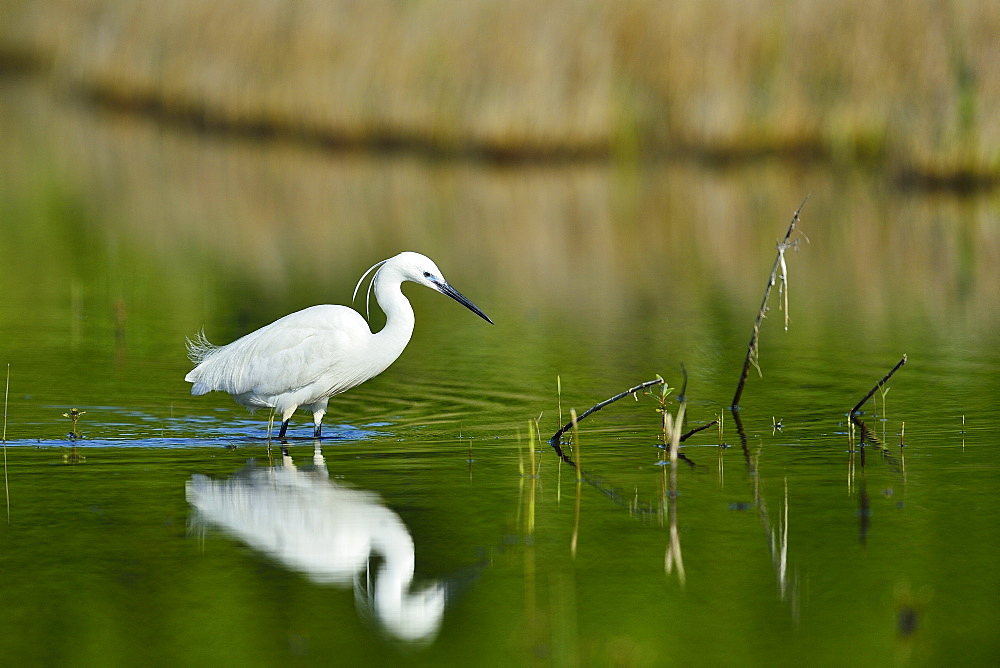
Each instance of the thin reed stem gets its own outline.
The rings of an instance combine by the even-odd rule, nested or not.
[[[561,400],[561,376],[557,375],[557,397],[559,416],[559,423],[562,424],[563,422],[563,414]]]
[[[578,418],[575,409],[570,408],[571,423],[574,440],[574,451],[575,463],[578,479],[579,479],[582,470],[580,465],[581,455],[581,445],[579,442],[577,426],[578,422]]]
[[[7,464],[6,438],[8,407],[10,368],[9,362],[7,368],[4,403],[4,415],[2,439],[3,445],[4,467],[5,496],[6,498],[7,522],[10,525],[10,503],[9,488]]]

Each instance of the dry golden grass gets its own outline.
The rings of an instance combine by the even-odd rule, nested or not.
[[[0,8],[0,51],[10,63],[34,62],[60,83],[115,104],[137,106],[200,123],[244,130],[297,134],[335,144],[413,145],[438,153],[468,152],[496,157],[610,155],[621,157],[682,153],[722,160],[767,154],[804,156],[848,164],[887,165],[913,183],[931,185],[991,183],[1000,172],[1000,3],[918,1],[886,4],[861,0],[802,1],[708,0],[667,3],[649,0],[398,2],[227,0],[120,3],[109,0],[7,0]]]

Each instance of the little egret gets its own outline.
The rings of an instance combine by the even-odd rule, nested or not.
[[[434,289],[454,299],[491,324],[488,316],[447,282],[434,262],[420,253],[404,252],[374,265],[361,277],[354,291],[355,298],[365,277],[377,268],[367,294],[374,288],[376,300],[386,315],[386,325],[374,334],[363,316],[351,308],[339,305],[316,305],[285,316],[224,346],[211,345],[202,333],[187,342],[189,357],[196,366],[184,378],[193,384],[192,395],[200,395],[213,391],[225,391],[247,409],[269,408],[282,417],[278,438],[284,438],[290,420],[299,406],[307,406],[313,413],[314,437],[319,438],[329,399],[378,375],[400,356],[412,335],[415,313],[400,288],[403,281],[411,281]]]

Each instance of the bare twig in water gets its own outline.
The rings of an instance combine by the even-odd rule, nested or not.
[[[575,430],[578,423],[588,416],[614,402],[645,389],[657,385],[666,384],[663,378],[659,376],[654,380],[650,380],[633,387],[595,405],[578,416],[573,415],[573,419],[562,427],[549,439],[549,443],[563,461],[575,466],[575,462],[566,456],[560,444],[561,437],[570,430]],[[683,442],[693,435],[719,423],[717,419],[681,434],[679,441]],[[684,380],[680,393],[677,398],[680,403],[684,403],[686,399],[687,369],[682,365]]]
[[[904,354],[901,359],[854,407],[850,413],[852,420],[861,408],[891,377],[900,367],[906,363],[908,355]]]
[[[761,374],[758,359],[758,346],[760,327],[766,314],[769,295],[773,286],[780,278],[779,294],[783,295],[783,304],[785,315],[785,329],[788,329],[788,309],[787,296],[788,292],[787,271],[784,255],[786,250],[797,246],[798,241],[791,241],[791,237],[799,220],[799,215],[807,200],[808,195],[795,211],[785,236],[777,246],[778,253],[771,271],[764,294],[761,306],[754,324],[745,361],[731,406],[735,410],[739,403],[751,365]]]
[[[688,431],[681,435],[679,441],[683,442],[693,435],[699,432],[719,424],[719,420],[717,419],[710,422]]]
[[[860,431],[860,438],[858,442],[860,454],[860,462],[863,470],[866,464],[866,445],[874,445],[881,452],[884,457],[890,460],[890,465],[902,471],[902,466],[894,462],[887,447],[873,434],[864,421],[860,419],[859,414],[862,407],[903,365],[907,360],[905,353],[901,359],[851,410],[849,416],[849,424],[857,426]]]
[[[571,421],[553,435],[549,442],[559,459],[573,468],[576,474],[577,484],[584,482],[601,492],[618,505],[629,509],[629,513],[637,513],[637,508],[633,507],[629,499],[623,496],[618,489],[611,487],[598,477],[589,475],[580,465],[580,449],[576,432],[578,423],[585,417],[617,400],[638,392],[652,386],[664,383],[664,379],[659,378],[642,383],[601,402],[578,416],[571,410]],[[568,454],[563,449],[559,438],[572,429],[574,433],[574,451]],[[680,437],[680,442],[689,436],[715,424],[714,422],[690,431]],[[676,456],[688,465],[694,468],[694,463],[689,460],[681,453]]]
[[[562,435],[574,428],[577,423],[597,411],[625,397],[652,386],[664,383],[662,377],[657,379],[645,382],[631,388],[595,405],[578,416],[562,427],[549,439],[549,443],[562,455],[561,449],[559,446],[559,441]]]

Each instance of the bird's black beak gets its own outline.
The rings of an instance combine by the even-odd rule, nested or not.
[[[452,286],[446,282],[440,282],[434,281],[435,285],[440,292],[452,298],[491,324],[495,323],[481,310],[473,303]]]

